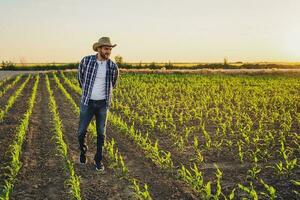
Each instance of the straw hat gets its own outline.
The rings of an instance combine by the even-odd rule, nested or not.
[[[95,42],[93,45],[93,50],[96,51],[97,51],[97,48],[101,46],[105,46],[103,45],[113,47],[117,46],[115,45],[117,44],[112,45],[109,37],[102,37],[97,41],[99,42]]]

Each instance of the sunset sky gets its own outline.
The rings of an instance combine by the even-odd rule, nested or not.
[[[104,35],[110,37],[112,42],[118,45],[113,49],[111,59],[120,54],[126,62],[169,62],[222,62],[225,56],[230,61],[300,61],[300,0],[184,0],[153,0],[149,1],[143,0],[111,0],[107,1],[93,0],[80,1],[76,0],[23,0],[0,0],[0,61],[9,60],[17,62],[78,62],[83,56],[96,53],[92,50],[92,44]]]

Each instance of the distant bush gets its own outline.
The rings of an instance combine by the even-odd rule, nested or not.
[[[13,62],[9,61],[2,61],[1,65],[1,69],[6,70],[10,69],[11,68],[15,67],[15,64]]]
[[[167,69],[174,69],[174,66],[173,65],[170,61],[164,65],[163,70],[164,68]]]
[[[115,61],[118,66],[124,65],[123,64],[123,57],[119,55],[115,56]]]

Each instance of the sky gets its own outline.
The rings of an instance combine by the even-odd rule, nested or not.
[[[125,62],[223,62],[224,57],[230,62],[240,61],[247,62],[256,62],[265,61],[270,62],[289,61],[293,62],[300,61],[300,0],[160,0],[110,0],[106,1],[94,0],[42,0],[0,0],[0,61],[6,61],[34,63],[55,62],[79,62],[83,56],[97,53],[92,50],[93,43],[103,36],[109,37],[113,43],[118,45],[112,49],[111,59],[118,55],[122,56]]]

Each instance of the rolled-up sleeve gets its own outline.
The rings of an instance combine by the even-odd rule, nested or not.
[[[117,64],[115,64],[115,68],[113,76],[112,84],[114,89],[116,88],[118,84],[119,72],[119,68]]]
[[[83,79],[84,75],[84,71],[85,65],[84,66],[85,62],[84,64],[84,59],[83,57],[80,63],[79,62],[78,71],[78,76],[77,76],[80,87],[81,89],[82,87]]]

